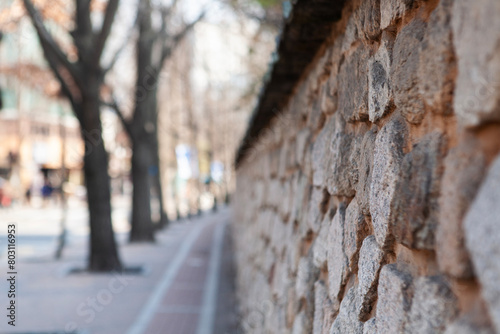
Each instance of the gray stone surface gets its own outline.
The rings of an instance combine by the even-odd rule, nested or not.
[[[370,214],[369,201],[370,203],[370,196],[371,178],[373,167],[373,158],[375,146],[375,143],[377,132],[374,128],[365,134],[362,142],[359,160],[358,181],[356,185],[356,197],[361,211],[365,216]]]
[[[297,134],[295,149],[296,149],[295,155],[296,159],[296,164],[299,166],[303,166],[304,160],[305,150],[308,146],[310,135],[310,130],[306,128],[302,130]]]
[[[363,240],[368,234],[369,228],[364,216],[361,211],[356,198],[356,196],[350,203],[346,210],[346,216],[344,232],[344,251],[347,257],[350,271],[352,272],[356,272],[358,268],[359,251],[363,242]]]
[[[443,334],[496,334],[495,330],[489,327],[482,325],[477,325],[472,323],[466,319],[459,319],[448,326]]]
[[[356,314],[357,306],[357,302],[356,287],[353,287],[348,290],[343,299],[340,305],[339,313],[332,326],[329,334],[363,334],[363,323],[359,321]]]
[[[327,177],[327,170],[329,167],[331,160],[330,148],[332,137],[336,127],[336,117],[330,117],[326,122],[323,128],[315,140],[312,152],[311,159],[313,174],[313,185],[318,186],[323,186]]]
[[[420,55],[419,68],[418,72],[419,80],[419,91],[426,105],[434,112],[441,114],[448,114],[452,113],[453,101],[454,81],[456,73],[456,61],[454,53],[453,44],[451,22],[451,15],[453,0],[442,0],[434,10],[430,17],[425,35],[421,45],[422,49]]]
[[[380,273],[378,289],[378,297],[376,314],[377,324],[377,329],[378,333],[403,333],[411,305],[411,297],[412,293],[411,284],[411,276],[398,270],[395,264],[388,264],[383,267]]]
[[[333,304],[328,297],[328,293],[323,281],[317,281],[314,286],[315,292],[315,308],[313,324],[313,334],[328,334],[334,319],[334,316],[338,314],[339,304]]]
[[[344,241],[345,211],[345,207],[342,203],[338,208],[330,227],[328,242],[328,268],[329,290],[329,296],[332,301],[338,299],[339,295],[346,283],[348,272],[348,261],[344,251]]]
[[[330,198],[330,196],[326,190],[326,189],[318,187],[314,187],[312,191],[311,197],[309,203],[307,225],[314,233],[318,233],[320,226],[321,222],[326,211],[327,211]]]
[[[377,38],[381,33],[380,26],[381,13],[380,8],[380,0],[368,0],[361,2],[360,6],[353,14],[358,32],[361,37],[367,40],[373,40]]]
[[[336,210],[336,206],[331,200],[328,212],[325,214],[318,234],[312,244],[313,260],[314,265],[319,268],[323,268],[326,266],[328,255],[328,246],[330,226],[331,226]]]
[[[405,333],[410,334],[428,334],[443,333],[446,327],[458,314],[458,309],[457,300],[447,283],[442,276],[434,276],[430,277],[420,277],[414,280],[414,294],[410,314],[409,312],[408,322],[405,328]]]
[[[363,330],[363,334],[377,334],[376,322],[376,318],[371,318],[364,323]]]
[[[417,2],[416,0],[381,0],[380,3],[381,17],[381,21],[380,26],[382,30],[396,23],[396,21],[400,19],[410,10],[414,7]]]
[[[385,31],[382,34],[380,46],[374,56],[369,60],[368,95],[369,117],[370,122],[375,122],[384,116],[394,105],[393,97],[390,80],[390,69],[392,62],[392,54],[395,38],[392,33]]]
[[[394,206],[397,213],[391,228],[397,241],[411,248],[433,250],[435,243],[435,232],[438,222],[438,215],[439,209],[438,202],[440,191],[440,181],[442,174],[442,159],[444,154],[445,140],[440,132],[433,132],[424,136],[403,159],[400,177],[396,189],[397,194]]]
[[[292,330],[291,334],[306,334],[311,333],[312,329],[312,324],[310,320],[307,316],[304,311],[302,311],[296,315],[294,321]]]
[[[373,307],[373,304],[377,297],[377,286],[380,270],[381,269],[384,257],[384,253],[376,241],[374,236],[372,235],[364,239],[360,252],[358,276],[358,289],[359,303],[358,316],[361,321],[366,321],[370,315]]]
[[[314,300],[314,285],[319,275],[319,269],[314,266],[312,262],[312,255],[307,257],[302,257],[299,261],[296,280],[296,295],[299,299],[304,297],[307,301],[312,303]]]
[[[390,223],[395,217],[395,211],[393,206],[394,198],[399,195],[396,192],[396,185],[399,177],[404,148],[406,144],[407,130],[404,120],[399,116],[395,116],[378,132],[375,144],[372,176],[372,180],[370,188],[370,209],[374,230],[374,234],[378,243],[383,247],[388,246],[392,240],[390,228]]]
[[[454,2],[452,17],[453,37],[458,63],[458,71],[454,96],[454,109],[460,123],[466,126],[475,126],[490,121],[500,121],[500,33],[500,19],[500,2],[496,0],[479,0],[475,1],[459,0]]]
[[[397,35],[393,50],[393,61],[390,74],[394,96],[394,100],[396,107],[410,123],[419,124],[423,119],[425,112],[424,104],[419,94],[419,86],[418,75],[420,58],[421,44],[423,40],[427,24],[420,19],[416,18],[403,28]]]
[[[500,271],[500,233],[498,233],[500,226],[500,155],[493,162],[481,187],[465,218],[464,223],[467,249],[469,249],[476,274],[482,286],[482,295],[489,307],[489,311],[493,322],[497,331],[500,331],[500,287],[499,283]]]
[[[353,136],[346,132],[346,123],[341,114],[338,113],[333,116],[335,119],[335,127],[331,136],[329,149],[327,154],[330,156],[330,162],[328,166],[326,181],[328,192],[333,195],[350,197],[354,195],[354,189],[350,175],[351,166],[350,161],[351,147]]]
[[[441,195],[439,201],[439,222],[436,234],[436,252],[439,268],[445,273],[453,277],[465,279],[473,278],[473,270],[468,251],[465,246],[465,239],[463,225],[463,220],[472,200],[475,196],[485,174],[486,164],[485,158],[480,149],[477,141],[469,139],[458,144],[458,146],[450,150],[444,161],[444,171],[441,183]]]
[[[339,112],[343,115],[345,120],[349,122],[368,120],[368,64],[369,52],[367,47],[359,45],[353,53],[348,57],[344,61],[340,67],[338,78],[338,104]]]

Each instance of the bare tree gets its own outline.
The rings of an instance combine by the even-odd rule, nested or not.
[[[105,75],[109,68],[104,68],[101,64],[102,54],[112,26],[118,6],[118,0],[109,0],[104,15],[102,26],[98,31],[94,31],[91,19],[91,0],[76,0],[75,5],[75,29],[70,33],[79,58],[74,62],[70,61],[65,53],[57,43],[44,25],[43,18],[30,0],[23,0],[24,4],[38,35],[46,60],[60,84],[62,91],[71,103],[74,113],[80,124],[82,138],[85,142],[84,171],[90,222],[90,249],[88,269],[92,271],[109,271],[122,269],[112,228],[110,196],[110,180],[108,172],[108,157],[102,138],[102,126],[100,116],[100,91],[103,84]]]
[[[165,226],[168,222],[163,203],[163,193],[161,185],[158,133],[158,117],[157,92],[159,76],[166,59],[170,57],[172,52],[188,33],[203,16],[203,13],[194,21],[186,25],[178,32],[174,34],[168,28],[177,0],[173,1],[171,5],[159,9],[161,16],[161,26],[155,30],[152,23],[153,7],[151,0],[142,0],[139,7],[137,22],[139,33],[137,44],[137,74],[135,92],[135,104],[133,114],[129,120],[125,117],[115,101],[112,104],[123,124],[132,142],[132,172],[133,188],[132,211],[132,227],[129,240],[133,242],[144,241],[154,241],[154,227],[151,218],[151,192],[152,188],[158,194],[160,205],[160,226]]]

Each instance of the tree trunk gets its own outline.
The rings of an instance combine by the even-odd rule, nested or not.
[[[89,271],[120,271],[122,268],[118,254],[112,226],[111,215],[111,208],[110,181],[108,171],[108,156],[102,138],[102,128],[100,119],[99,100],[98,90],[101,85],[95,84],[95,90],[91,96],[87,96],[82,99],[82,104],[83,116],[81,122],[81,129],[83,138],[85,142],[84,172],[87,191],[87,197],[90,220],[90,243],[89,266]]]
[[[153,228],[151,217],[150,194],[150,181],[149,170],[151,158],[151,150],[146,140],[142,137],[138,137],[133,140],[132,171],[133,188],[132,211],[132,227],[129,238],[130,242],[154,241]]]

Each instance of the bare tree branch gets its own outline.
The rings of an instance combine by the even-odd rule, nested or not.
[[[173,38],[170,43],[166,38],[163,43],[161,56],[158,70],[160,70],[163,65],[164,61],[171,56],[172,52],[176,47],[193,28],[200,21],[204,18],[206,12],[204,10],[199,16],[199,17],[192,22],[187,25],[177,34]]]
[[[109,0],[106,9],[105,15],[101,29],[101,30],[97,37],[94,52],[94,63],[99,66],[100,59],[107,39],[110,33],[113,21],[118,8],[119,0]]]
[[[136,20],[130,29],[130,30],[127,35],[122,44],[115,53],[112,59],[108,65],[103,69],[103,75],[104,75],[112,69],[122,53],[128,44],[131,38],[135,31],[135,29],[137,22],[138,18],[137,16]]]
[[[115,111],[123,126],[130,138],[133,135],[131,123],[125,117],[121,109],[118,105],[116,98],[113,95],[110,102],[102,101],[101,102],[103,105],[108,107],[114,110]]]
[[[73,78],[73,80],[81,90],[81,86],[78,79],[79,79],[78,70],[77,66],[69,61],[66,55],[55,41],[46,28],[41,17],[41,15],[30,0],[23,0],[25,7],[38,34],[44,52],[47,56],[47,60],[51,59],[53,61],[49,61],[51,67],[56,71],[55,68],[60,66],[64,66]]]

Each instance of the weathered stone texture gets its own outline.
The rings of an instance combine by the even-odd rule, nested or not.
[[[459,0],[454,2],[452,16],[453,37],[458,63],[458,72],[454,97],[454,110],[458,117],[461,124],[468,126],[476,126],[489,121],[500,121],[500,22],[500,2],[496,0],[481,0],[475,1]]]
[[[454,277],[466,279],[473,277],[473,270],[469,255],[465,245],[465,236],[462,222],[472,200],[475,196],[484,176],[486,165],[485,158],[478,146],[478,142],[470,139],[461,143],[450,151],[444,161],[444,171],[439,202],[440,209],[439,216],[439,222],[436,235],[436,250],[438,263],[442,271]]]
[[[500,225],[500,156],[498,156],[490,167],[486,177],[480,189],[465,218],[464,225],[465,228],[466,244],[471,254],[475,270],[483,288],[482,294],[489,307],[489,311],[491,315],[497,331],[500,331],[500,287],[499,283],[500,271],[500,235],[498,232]]]
[[[346,209],[346,217],[344,233],[344,251],[347,257],[350,271],[353,272],[357,271],[359,254],[364,238],[366,237],[369,231],[365,218],[361,211],[356,198],[354,198]]]
[[[340,293],[347,282],[348,268],[348,260],[344,250],[344,240],[345,218],[345,205],[339,206],[330,227],[328,243],[328,250],[329,288],[329,295],[332,300],[338,299]]]
[[[382,128],[377,135],[375,145],[373,163],[372,180],[370,188],[370,209],[376,240],[382,247],[386,247],[392,240],[390,228],[391,222],[395,217],[394,200],[399,194],[396,193],[396,186],[399,179],[399,175],[403,156],[403,149],[406,145],[407,131],[406,125],[403,119],[399,117],[395,117]]]
[[[397,270],[396,264],[388,264],[383,267],[380,273],[378,289],[378,298],[376,314],[376,325],[379,333],[403,333],[407,320],[411,305],[412,285],[412,280],[410,275]]]
[[[364,39],[369,40],[375,39],[381,34],[380,25],[381,14],[380,7],[380,0],[368,0],[362,2],[359,8],[355,11],[354,16],[357,29],[359,33]]]
[[[365,216],[370,214],[370,191],[373,166],[373,153],[375,148],[375,144],[377,132],[376,130],[372,129],[365,134],[362,142],[359,160],[358,182],[356,186],[356,197],[361,211]]]
[[[382,30],[394,24],[399,20],[410,10],[419,2],[416,0],[381,0],[380,3],[381,17],[381,21],[380,26]]]
[[[329,334],[363,334],[363,323],[359,321],[356,314],[357,306],[357,301],[356,288],[352,287],[346,294],[343,299],[340,308],[339,313],[332,326]]]
[[[434,237],[438,219],[438,203],[442,165],[442,159],[445,143],[443,136],[436,131],[427,135],[415,144],[411,152],[405,155],[402,162],[400,178],[397,184],[395,202],[396,218],[392,223],[392,229],[397,241],[411,248],[424,249],[434,249]]]

